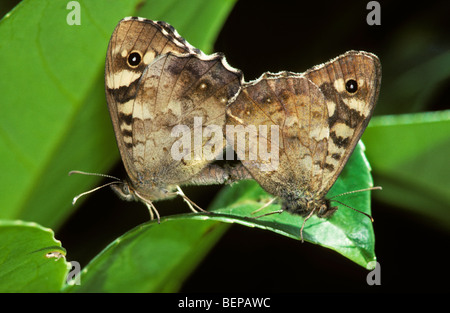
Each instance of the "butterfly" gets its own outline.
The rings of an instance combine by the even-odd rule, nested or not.
[[[127,175],[126,179],[110,186],[122,199],[140,201],[146,204],[153,219],[153,210],[159,219],[159,214],[151,202],[181,195],[193,211],[192,202],[184,196],[179,186],[189,184],[207,184],[224,182],[230,179],[230,171],[211,163],[213,159],[223,152],[224,136],[215,136],[209,127],[215,124],[221,129],[225,123],[226,103],[240,91],[243,79],[242,72],[228,65],[223,54],[218,53],[207,55],[191,45],[177,33],[175,29],[167,23],[134,17],[128,17],[119,22],[112,35],[107,50],[105,72],[105,87],[108,106],[119,150]],[[204,131],[201,137],[190,137],[180,144],[173,132],[177,126],[182,126],[181,130]],[[209,148],[210,156],[201,153],[205,147]]]
[[[278,73],[264,73],[259,79],[244,84],[242,89],[227,109],[227,125],[244,126],[248,134],[246,140],[239,142],[233,140],[232,144],[241,162],[255,180],[269,193],[283,200],[283,209],[277,212],[287,211],[305,217],[300,233],[303,241],[303,228],[307,219],[314,214],[323,218],[331,216],[337,209],[326,196],[347,162],[370,120],[378,97],[381,80],[381,67],[379,59],[373,54],[361,51],[350,51],[326,63],[314,67],[303,73],[282,72]],[[259,151],[276,151],[276,157],[264,158],[252,151],[256,141],[251,142],[251,138],[258,139]],[[266,135],[257,132],[258,128],[251,125],[265,126],[268,131]]]

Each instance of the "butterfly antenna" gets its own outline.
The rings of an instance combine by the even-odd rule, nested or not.
[[[82,171],[74,170],[72,172],[71,170],[68,174],[70,177],[73,174],[79,174],[91,176],[97,176],[102,177],[109,178],[113,179],[117,181],[122,181],[118,178],[110,175],[105,174],[95,173],[86,172]]]
[[[370,217],[371,222],[374,222],[374,220],[372,216],[366,213],[356,209],[341,202],[337,200],[333,200],[334,198],[339,197],[345,195],[361,192],[369,191],[374,190],[382,190],[382,187],[380,186],[375,186],[377,187],[372,187],[364,189],[351,191],[340,194],[330,198],[329,200],[332,201],[336,202],[351,209],[368,217],[369,219]]]
[[[85,195],[89,194],[107,186],[115,184],[118,184],[122,182],[120,181],[112,181],[114,182],[110,182],[103,185],[82,193],[73,198],[72,205],[74,205],[79,198]]]
[[[364,189],[356,190],[343,193],[336,195],[328,199],[331,200],[335,198],[350,194],[361,192],[376,190],[382,190],[382,187],[380,186],[375,186],[377,187],[372,187]]]
[[[114,179],[116,181],[111,182],[95,188],[91,190],[84,192],[73,198],[72,205],[74,205],[79,198],[83,196],[96,191],[107,186],[115,184],[121,183],[121,180],[119,178],[109,175],[106,174],[92,173],[82,171],[74,170],[68,173],[69,177],[73,174],[79,174],[91,176],[96,176]]]
[[[336,200],[332,200],[332,201],[336,202],[353,210],[366,216],[370,219],[373,224],[374,220],[371,215],[370,215],[366,213],[356,209],[341,202]]]

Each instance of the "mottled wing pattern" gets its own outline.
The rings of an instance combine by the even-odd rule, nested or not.
[[[328,146],[328,154],[324,162],[323,185],[320,191],[323,196],[329,191],[351,155],[370,120],[377,100],[381,82],[381,65],[378,58],[370,53],[359,51],[350,51],[324,64],[314,67],[303,74],[320,88],[324,96],[328,112],[329,135]],[[356,91],[351,90],[356,86]]]
[[[215,158],[222,150],[213,151],[213,155],[206,159],[204,154],[196,150],[202,149],[206,145],[212,145],[211,140],[219,141],[223,144],[224,139],[222,135],[218,138],[214,133],[204,136],[200,133],[200,142],[191,141],[191,147],[180,147],[191,149],[190,153],[181,159],[174,159],[170,151],[178,137],[171,135],[172,129],[178,125],[183,125],[185,130],[195,134],[195,120],[201,125],[199,131],[204,131],[209,125],[214,124],[221,130],[225,122],[225,105],[240,89],[242,77],[241,72],[230,67],[221,54],[206,55],[188,43],[167,23],[152,21],[140,18],[126,18],[120,22],[114,31],[107,52],[105,76],[106,95],[109,109],[122,159],[129,178],[129,183],[140,199],[154,200],[166,197],[168,191],[176,185],[189,182],[189,178],[197,173]]]
[[[118,145],[124,165],[131,180],[138,180],[137,173],[134,167],[131,146],[131,126],[132,118],[131,103],[136,96],[140,79],[144,71],[158,56],[169,52],[181,54],[197,54],[202,55],[201,51],[193,47],[180,36],[173,27],[164,22],[148,20],[136,17],[129,17],[120,21],[116,27],[111,37],[107,52],[105,68],[105,88],[108,105]],[[132,53],[136,53],[142,58],[138,66],[129,65],[129,59]]]
[[[241,74],[227,66],[222,55],[218,54],[203,57],[191,54],[179,56],[170,53],[159,57],[143,74],[135,100],[129,105],[133,118],[130,125],[132,142],[127,143],[132,152],[132,158],[136,171],[149,178],[148,182],[141,179],[145,184],[182,184],[202,169],[216,157],[223,149],[213,150],[213,156],[208,157],[203,152],[205,145],[215,140],[219,147],[223,148],[224,139],[221,132],[225,122],[225,108],[227,101],[239,91],[241,80]],[[180,140],[180,133],[175,136],[171,135],[173,128],[181,126],[190,133],[188,149],[183,159],[174,159],[172,150],[176,141]],[[212,125],[217,125],[220,137],[216,134],[206,135],[206,128]],[[196,141],[199,137],[201,141],[199,145]]]
[[[276,74],[265,73],[257,80],[246,85],[240,93],[235,102],[231,104],[228,110],[228,123],[236,125],[275,125],[279,127],[279,142],[274,142],[271,136],[265,136],[260,131],[257,138],[264,138],[259,144],[266,142],[270,146],[266,149],[274,149],[279,151],[279,160],[278,167],[273,171],[261,171],[261,158],[254,161],[249,159],[248,151],[253,143],[249,142],[244,146],[240,148],[236,141],[235,149],[242,163],[263,188],[274,195],[286,198],[286,191],[316,190],[321,188],[323,171],[321,167],[327,155],[326,142],[329,133],[328,128],[327,112],[324,97],[319,88],[306,78],[293,73],[283,72]]]
[[[314,209],[315,204],[306,209],[309,201],[320,203],[336,180],[354,149],[370,119],[378,96],[381,76],[381,67],[377,57],[367,52],[350,51],[333,60],[313,68],[302,74],[283,72],[275,74],[265,73],[258,80],[245,84],[233,103],[229,105],[227,112],[227,124],[240,125],[278,125],[280,130],[278,143],[271,142],[270,138],[264,138],[273,149],[279,148],[279,167],[273,171],[261,171],[262,160],[258,157],[254,160],[249,159],[250,140],[251,136],[247,136],[246,145],[240,146],[235,142],[234,147],[237,154],[246,168],[265,190],[288,201],[295,207],[294,211],[305,214]],[[260,133],[255,136],[263,137]]]

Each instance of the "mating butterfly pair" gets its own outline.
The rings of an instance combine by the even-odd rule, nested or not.
[[[283,199],[286,211],[308,217],[315,213],[320,217],[330,216],[336,209],[325,196],[335,182],[353,151],[372,115],[380,88],[381,66],[377,56],[366,52],[350,51],[326,63],[314,67],[303,73],[281,72],[276,74],[266,73],[255,81],[244,82],[242,72],[228,65],[223,55],[219,53],[207,55],[190,45],[167,23],[132,17],[121,20],[113,33],[107,50],[105,76],[105,86],[108,105],[120,153],[128,176],[126,180],[112,184],[113,189],[124,199],[142,201],[159,217],[152,201],[181,195],[195,212],[193,205],[182,193],[179,185],[224,183],[253,177],[267,192]],[[176,139],[170,135],[175,125],[185,125],[195,131],[196,126],[204,130],[215,124],[223,128],[227,125],[242,126],[257,125],[276,126],[279,131],[279,141],[266,140],[267,149],[279,151],[277,170],[261,170],[262,160],[249,158],[251,147],[248,141],[243,145],[232,144],[241,162],[239,167],[219,166],[203,156],[199,158],[195,147],[204,147],[211,144],[212,136],[206,136],[180,159],[171,158],[170,152]],[[216,144],[225,143],[226,137],[214,138]],[[223,153],[220,148],[211,152],[216,156]],[[195,120],[200,118],[201,126]]]

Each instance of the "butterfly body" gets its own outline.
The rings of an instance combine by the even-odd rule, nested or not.
[[[283,204],[283,209],[289,212],[305,217],[313,212],[319,217],[323,218],[331,216],[339,207],[331,206],[329,198],[327,199],[320,195],[307,191],[300,193],[294,193],[286,192],[286,189],[284,189],[279,192],[281,198],[285,200]]]

